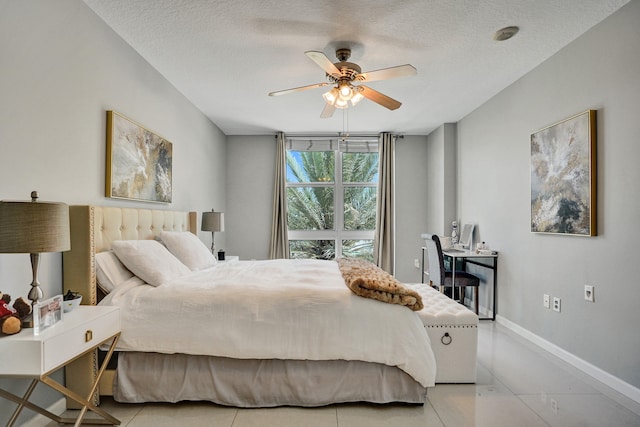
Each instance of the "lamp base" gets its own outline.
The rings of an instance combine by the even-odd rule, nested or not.
[[[22,328],[25,329],[32,328],[34,327],[33,314],[30,314],[23,319],[22,320]]]

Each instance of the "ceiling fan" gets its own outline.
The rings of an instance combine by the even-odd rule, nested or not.
[[[326,72],[327,82],[323,82],[269,93],[269,96],[275,96],[327,86],[334,85],[331,90],[323,94],[326,104],[321,114],[321,118],[330,118],[336,109],[355,105],[364,98],[368,99],[391,110],[395,110],[401,106],[400,102],[364,85],[354,85],[353,82],[367,82],[416,75],[416,70],[412,65],[408,64],[371,71],[362,73],[359,65],[347,61],[351,55],[351,49],[347,48],[336,49],[336,56],[339,62],[333,63],[323,52],[315,51],[308,51],[304,53]]]

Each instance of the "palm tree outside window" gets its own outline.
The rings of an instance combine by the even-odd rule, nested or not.
[[[291,258],[333,259],[337,257],[353,257],[373,261],[373,243],[376,224],[376,211],[378,180],[378,139],[355,138],[345,140],[291,139],[287,140],[286,165],[287,218]]]

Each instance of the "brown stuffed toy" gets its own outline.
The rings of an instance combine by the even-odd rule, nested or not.
[[[11,298],[9,294],[2,294],[0,291],[0,334],[9,335],[15,334],[21,331],[22,325],[22,320],[31,313],[31,306],[20,297],[14,302],[13,307],[10,306]]]

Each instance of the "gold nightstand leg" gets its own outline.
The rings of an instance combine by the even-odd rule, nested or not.
[[[22,398],[4,390],[0,389],[0,396],[6,399],[18,404],[18,406],[10,419],[6,425],[6,427],[12,427],[23,409],[25,407],[43,415],[55,421],[60,422],[62,418],[28,401],[29,398],[36,386],[39,380],[38,379],[34,379],[29,386],[26,393]]]
[[[25,402],[27,402],[29,398],[38,383],[37,379],[32,381],[27,390],[21,401],[18,405],[7,425],[9,427],[13,426],[13,425],[24,407]]]
[[[65,396],[73,400],[82,405],[80,413],[75,421],[74,427],[80,426],[88,408],[105,419],[89,419],[85,420],[85,424],[97,424],[120,425],[120,421],[106,412],[106,411],[92,404],[90,401],[98,386],[101,377],[104,372],[113,353],[120,335],[118,333],[114,338],[104,359],[89,393],[87,397],[85,398],[45,376],[41,377],[40,381],[53,388]],[[71,419],[63,419],[57,422],[70,423],[74,421]]]

